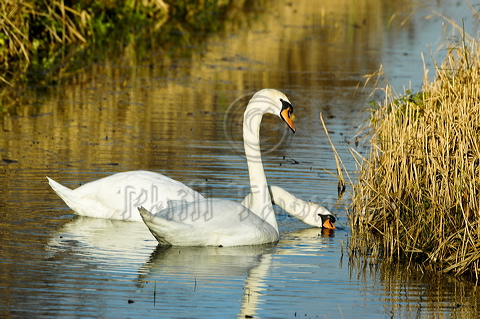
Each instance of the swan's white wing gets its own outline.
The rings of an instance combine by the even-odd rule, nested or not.
[[[261,244],[278,241],[278,232],[267,222],[251,212],[239,203],[221,199],[204,199],[199,201],[189,202],[170,207],[155,214],[151,214],[146,209],[139,208],[142,218],[154,236],[159,240],[160,244],[165,244],[185,246],[231,246]]]

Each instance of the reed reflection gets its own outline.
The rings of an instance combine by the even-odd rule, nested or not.
[[[475,318],[480,311],[478,301],[480,297],[478,289],[467,281],[444,274],[435,272],[415,263],[409,264],[403,264],[361,261],[357,258],[350,258],[349,265],[351,275],[358,278],[362,282],[363,290],[371,292],[380,297],[387,312],[399,317],[408,317],[414,312],[417,317],[428,318]]]
[[[192,141],[207,140],[224,140],[221,120],[227,107],[239,94],[266,87],[283,89],[299,106],[298,118],[317,118],[317,105],[309,106],[311,100],[320,101],[325,109],[347,91],[355,89],[363,75],[377,70],[380,51],[371,48],[380,48],[387,10],[394,12],[400,5],[393,2],[383,5],[374,1],[339,1],[323,2],[314,11],[308,1],[293,4],[263,2],[254,9],[262,12],[261,19],[250,12],[235,11],[233,21],[226,21],[225,33],[210,36],[204,47],[186,48],[188,59],[174,58],[186,54],[178,51],[174,57],[159,49],[144,57],[128,54],[107,60],[75,75],[71,82],[51,92],[48,98],[27,91],[25,105],[16,110],[16,115],[7,114],[0,120],[7,133],[0,137],[3,157],[18,161],[17,166],[47,165],[58,161],[71,163],[75,170],[88,170],[94,165],[112,164],[136,168],[155,166],[152,157],[163,162],[163,168],[178,169],[183,163],[176,164],[175,158],[184,156]],[[28,161],[24,157],[24,138],[17,137],[27,135],[40,147],[30,147]],[[221,43],[225,47],[220,50],[212,50]]]

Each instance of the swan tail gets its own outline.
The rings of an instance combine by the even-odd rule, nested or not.
[[[65,203],[68,207],[74,211],[77,215],[97,217],[89,212],[94,212],[96,209],[95,205],[88,200],[79,198],[78,197],[74,190],[64,186],[57,182],[47,176],[48,181],[50,186],[55,192]]]
[[[62,198],[67,205],[70,206],[68,202],[69,202],[69,198],[73,196],[73,190],[66,187],[55,181],[47,176],[48,182],[51,187],[60,198]]]
[[[167,220],[161,217],[157,216],[141,206],[138,209],[143,220],[146,225],[154,237],[156,238],[160,245],[169,246],[173,245],[168,238],[164,235],[170,232],[172,228],[172,223],[179,224],[178,222],[172,221]]]

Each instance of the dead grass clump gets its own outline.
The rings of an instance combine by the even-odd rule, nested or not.
[[[367,159],[356,156],[360,169],[358,184],[354,188],[354,196],[349,212],[352,229],[352,253],[392,261],[420,261],[440,271],[469,275],[478,282],[480,273],[480,68],[480,43],[474,39],[467,40],[464,36],[460,44],[450,46],[446,57],[441,66],[437,65],[435,79],[431,82],[426,75],[421,93],[413,94],[407,90],[403,97],[395,97],[388,85],[385,89],[386,100],[372,110],[369,128],[372,132],[370,153]]]
[[[9,0],[1,1],[0,8],[0,42],[3,44],[0,50],[0,63],[4,71],[11,69],[11,63],[15,63],[24,71],[31,62],[33,55],[44,46],[53,52],[63,45],[77,42],[82,43],[86,42],[84,35],[86,34],[87,23],[90,18],[86,11],[80,12],[64,5],[63,1],[59,1],[41,2],[33,0],[25,1]],[[2,71],[0,79],[7,83],[6,77],[10,77]]]

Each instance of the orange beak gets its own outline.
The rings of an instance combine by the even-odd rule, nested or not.
[[[291,112],[291,108],[289,107],[280,112],[282,118],[287,124],[294,134],[296,131],[296,129],[293,123],[294,116],[293,115]]]
[[[323,228],[328,229],[336,229],[336,227],[333,222],[332,223],[330,219],[328,219],[322,224]]]

